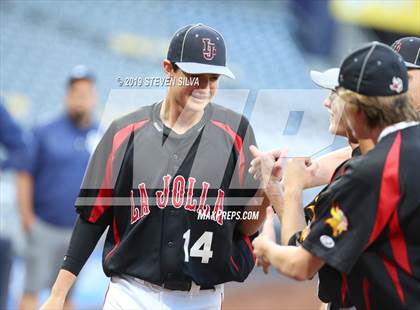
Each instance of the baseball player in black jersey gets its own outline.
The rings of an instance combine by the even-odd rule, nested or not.
[[[321,287],[331,289],[320,292],[320,298],[329,304],[330,309],[350,308],[363,309],[416,309],[420,303],[420,236],[417,232],[420,218],[420,196],[418,192],[419,176],[418,172],[420,151],[420,127],[417,114],[410,104],[406,93],[408,85],[407,72],[402,59],[389,47],[376,41],[350,54],[340,67],[338,96],[345,102],[346,117],[356,139],[373,139],[376,147],[365,155],[351,161],[336,172],[342,176],[336,178],[313,202],[314,215],[310,227],[300,239],[301,246],[278,246],[263,234],[254,241],[255,254],[274,265],[281,273],[299,280],[311,278],[318,271],[323,274]],[[302,186],[296,189],[297,201],[301,196]]]
[[[407,94],[410,98],[410,102],[418,113],[420,113],[420,37],[404,37],[395,41],[391,46],[394,50],[401,55],[404,60],[407,69],[409,82]],[[308,184],[310,187],[327,184],[331,179],[333,173],[339,161],[340,163],[351,158],[350,147],[345,147],[316,159],[317,167],[317,171],[309,181]],[[311,72],[311,77],[317,85],[319,79],[324,80],[328,83],[320,87],[332,88],[330,86],[339,83],[330,79],[335,74],[337,69],[333,68],[322,73],[314,71]],[[330,80],[325,80],[326,77]]]
[[[321,195],[328,190],[329,185],[325,186],[321,192],[308,204],[304,208],[304,212],[302,212],[300,201],[296,201],[294,191],[296,182],[304,182],[306,187],[312,184],[313,174],[320,170],[316,167],[326,162],[317,160],[312,161],[308,158],[294,158],[287,161],[286,171],[282,172],[284,166],[281,158],[273,156],[275,152],[281,153],[281,149],[267,153],[262,153],[251,162],[250,172],[253,174],[260,173],[260,179],[272,179],[264,189],[273,207],[276,211],[281,224],[281,245],[299,245],[305,238],[310,230],[310,223],[314,221],[319,210],[317,203]],[[330,91],[329,95],[324,101],[324,106],[328,110],[330,117],[329,131],[333,134],[347,138],[354,158],[371,150],[374,146],[372,140],[357,140],[353,135],[343,115],[344,103],[337,95],[339,68],[332,68],[323,72],[311,71],[310,75],[313,82],[317,85]],[[318,290],[319,297],[326,294],[340,296],[340,287],[331,286],[323,280],[325,273],[334,270],[326,265],[319,272],[320,280]],[[267,208],[267,218],[262,232],[275,242],[275,235],[271,233],[275,215]],[[328,185],[342,176],[351,159],[348,159],[337,165],[329,180]],[[264,270],[268,272],[268,262],[260,262]],[[276,170],[268,168],[276,165],[281,168]],[[329,298],[321,297],[321,300],[329,300]],[[268,167],[263,170],[263,166]],[[282,186],[284,189],[284,196]]]
[[[408,93],[410,97],[411,104],[415,107],[416,111],[420,113],[420,37],[404,37],[397,40],[392,44],[392,48],[402,56],[408,71],[409,86]]]
[[[202,24],[185,26],[176,32],[170,44],[167,57],[162,64],[171,84],[164,100],[138,110],[114,121],[105,134],[90,161],[76,205],[79,215],[68,251],[50,296],[43,308],[61,308],[65,295],[105,229],[109,227],[103,251],[103,270],[111,279],[103,308],[120,309],[171,309],[221,308],[222,284],[229,281],[243,281],[255,265],[250,238],[257,231],[265,216],[265,207],[256,221],[241,221],[240,215],[244,208],[259,210],[262,203],[257,191],[258,183],[247,173],[251,157],[248,147],[255,143],[253,130],[245,117],[210,102],[217,89],[219,75],[234,77],[226,65],[226,52],[223,37],[219,32]]]

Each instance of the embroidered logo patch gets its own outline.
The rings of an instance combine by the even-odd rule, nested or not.
[[[326,235],[322,235],[320,238],[320,240],[321,244],[327,248],[333,248],[335,246],[335,242],[334,242],[333,238],[330,238],[332,237]]]
[[[308,218],[309,217],[311,222],[315,220],[315,205],[309,205],[308,207],[307,205],[305,212],[306,210],[306,214]]]
[[[333,237],[336,237],[340,235],[345,231],[347,231],[348,227],[348,222],[347,218],[342,210],[337,206],[333,206],[330,211],[331,217],[326,220],[325,223],[329,225],[332,229]]]
[[[397,93],[401,93],[403,90],[403,82],[401,78],[397,77],[393,77],[392,82],[393,83],[389,85],[389,88],[393,91]]]
[[[305,239],[306,239],[310,232],[310,225],[309,225],[305,227],[302,231],[300,235],[299,242],[302,243],[303,243]]]

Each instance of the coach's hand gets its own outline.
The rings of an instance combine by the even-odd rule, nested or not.
[[[284,177],[283,183],[285,188],[298,190],[302,190],[307,187],[311,183],[313,178],[315,177],[315,173],[317,168],[317,164],[312,162],[308,157],[304,158],[294,158],[288,161]]]
[[[263,271],[268,274],[268,269],[270,265],[268,258],[266,257],[269,247],[275,244],[266,234],[260,234],[258,237],[253,240],[252,244],[254,249],[254,253],[257,259],[256,264],[257,262],[257,266],[259,266],[263,267]]]

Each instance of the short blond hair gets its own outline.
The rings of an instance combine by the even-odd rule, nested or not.
[[[420,117],[410,102],[407,93],[393,96],[366,96],[344,88],[338,88],[338,94],[340,99],[344,101],[346,109],[354,110],[359,109],[363,111],[366,117],[367,125],[370,128],[385,127],[403,121],[419,121]]]

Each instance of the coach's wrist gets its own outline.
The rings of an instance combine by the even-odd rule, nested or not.
[[[284,184],[284,190],[285,194],[288,193],[299,193],[303,191],[305,187],[303,182],[297,180],[295,181],[289,181],[291,182],[285,181]]]
[[[304,188],[301,184],[297,183],[298,184],[291,184],[287,186],[285,186],[285,194],[284,192],[285,199],[287,199],[299,197],[301,196]]]

